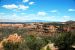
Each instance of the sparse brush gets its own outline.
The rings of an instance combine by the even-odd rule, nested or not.
[[[3,39],[3,44],[4,50],[19,50],[20,45],[22,40],[21,36],[20,36],[17,34],[11,34],[13,35],[9,35],[8,38],[7,37],[4,41]]]

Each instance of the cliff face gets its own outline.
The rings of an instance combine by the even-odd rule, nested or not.
[[[65,22],[63,23],[65,24],[61,23],[32,23],[26,24],[28,23],[24,24],[0,24],[0,28],[5,27],[12,27],[23,28],[32,29],[34,31],[35,30],[39,32],[43,32],[41,31],[45,32],[49,32],[47,33],[54,32],[60,32],[67,31],[67,32],[71,31],[75,31],[75,22],[67,22],[69,23]]]
[[[23,24],[0,24],[0,27],[23,27]]]

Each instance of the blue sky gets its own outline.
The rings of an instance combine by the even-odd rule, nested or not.
[[[74,20],[75,22],[75,0],[0,0],[0,19],[6,19],[10,20],[19,21],[23,22],[31,20],[37,20],[52,21],[63,21]]]

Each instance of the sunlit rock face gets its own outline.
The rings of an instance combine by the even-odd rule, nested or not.
[[[8,36],[7,41],[14,42],[21,42],[21,38],[22,40],[21,36],[19,36],[16,32],[15,34],[9,35],[9,38]]]
[[[0,27],[19,27],[19,28],[24,26],[22,25],[24,24],[0,24]]]

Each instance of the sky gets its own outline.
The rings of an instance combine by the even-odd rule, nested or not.
[[[64,22],[65,21],[74,20],[75,22],[75,0],[0,0],[0,20],[4,19],[5,20],[11,20],[21,22],[25,22],[33,20],[37,20],[50,21],[60,21]]]

